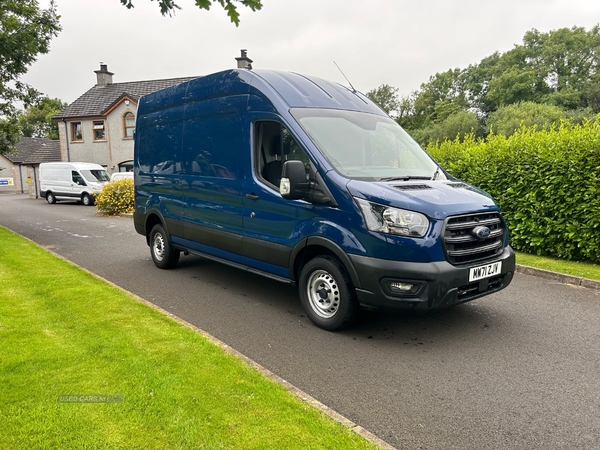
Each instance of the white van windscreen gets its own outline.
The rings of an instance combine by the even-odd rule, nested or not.
[[[401,179],[432,179],[438,166],[416,142],[394,121],[388,117],[353,111],[304,108],[295,108],[290,111],[316,146],[337,172],[348,178],[361,180],[374,181]],[[441,174],[437,174],[436,179],[446,178]]]
[[[103,182],[110,181],[110,177],[105,170],[81,170],[82,174],[87,181],[94,182]]]

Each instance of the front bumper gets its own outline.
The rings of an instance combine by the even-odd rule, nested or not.
[[[366,309],[424,312],[443,308],[473,300],[500,290],[508,286],[512,280],[515,269],[515,254],[511,247],[507,246],[501,255],[490,260],[456,267],[445,261],[421,263],[393,261],[354,255],[349,255],[360,280],[360,288],[356,289],[359,302]],[[498,261],[502,261],[502,270],[497,275],[469,283],[469,269]],[[393,293],[388,286],[388,281],[397,281],[421,286],[414,294]]]

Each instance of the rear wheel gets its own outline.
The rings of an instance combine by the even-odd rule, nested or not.
[[[335,257],[325,255],[316,257],[308,262],[302,270],[299,282],[300,297],[303,307],[311,321],[320,328],[333,331],[346,327],[352,322],[358,309],[355,289],[343,264]]]
[[[94,202],[92,198],[89,194],[85,193],[82,196],[82,201],[83,205],[87,206],[91,206],[95,203]]]
[[[162,225],[155,225],[152,230],[150,236],[150,246],[152,259],[156,266],[162,269],[170,269],[175,267],[178,262],[180,255],[180,251],[173,248],[165,231]]]
[[[46,195],[46,199],[49,204],[55,204],[57,200],[56,199],[52,192],[47,192]]]

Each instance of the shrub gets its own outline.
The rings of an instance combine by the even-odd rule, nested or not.
[[[512,247],[530,253],[600,263],[600,116],[594,122],[586,121],[578,125],[564,121],[559,125],[546,130],[539,130],[535,127],[521,127],[511,137],[490,134],[486,140],[476,139],[470,136],[462,143],[458,141],[448,141],[428,147],[427,151],[454,176],[489,192],[500,206],[509,227]]]
[[[125,178],[107,183],[100,192],[96,195],[95,199],[96,209],[101,213],[107,215],[116,215],[134,212],[134,183],[132,179]]]

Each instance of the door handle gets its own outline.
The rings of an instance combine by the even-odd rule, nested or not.
[[[259,196],[254,194],[246,194],[246,198],[250,199],[251,200],[258,200],[259,198]]]

